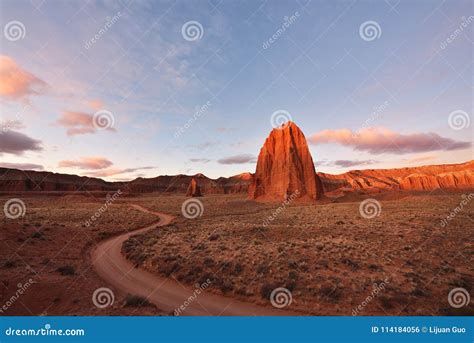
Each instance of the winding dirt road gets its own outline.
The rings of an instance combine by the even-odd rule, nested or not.
[[[189,305],[179,314],[184,315],[222,315],[226,316],[279,315],[296,315],[288,311],[283,311],[275,308],[258,306],[253,304],[235,300],[229,297],[222,296],[203,291],[192,301],[188,300],[194,294],[195,289],[183,285],[173,279],[161,277],[136,267],[122,255],[121,250],[122,244],[131,236],[161,226],[165,226],[173,220],[173,216],[148,210],[138,205],[132,205],[135,209],[155,215],[161,219],[157,222],[139,229],[116,236],[101,242],[91,251],[92,266],[100,277],[110,285],[123,292],[145,297],[150,302],[156,305],[159,309],[169,313],[173,312],[187,301]]]

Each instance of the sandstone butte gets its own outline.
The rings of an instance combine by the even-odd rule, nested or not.
[[[199,186],[194,178],[192,178],[188,187],[186,194],[186,196],[197,197],[198,197],[202,196],[201,191]]]
[[[255,174],[252,183],[249,188],[249,198],[261,201],[282,201],[290,197],[295,199],[302,200],[313,201],[319,198],[322,193],[322,187],[318,177],[315,172],[313,161],[309,151],[306,139],[303,133],[295,123],[289,121],[280,127],[273,129],[261,149],[258,158]]]

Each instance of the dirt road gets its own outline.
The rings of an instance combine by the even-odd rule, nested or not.
[[[229,297],[213,294],[204,290],[191,301],[195,289],[181,284],[173,279],[161,277],[136,267],[122,255],[121,250],[122,244],[131,236],[161,226],[165,226],[173,220],[173,216],[148,210],[138,205],[132,205],[135,209],[156,215],[160,218],[159,222],[139,229],[116,236],[99,243],[91,252],[91,256],[93,267],[100,277],[112,287],[124,292],[145,297],[152,303],[156,305],[159,309],[168,313],[172,313],[187,302],[187,306],[179,315],[245,316],[260,315],[293,315],[297,314],[270,307],[264,307],[236,300]]]

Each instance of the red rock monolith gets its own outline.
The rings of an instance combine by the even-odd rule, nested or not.
[[[201,191],[199,186],[194,178],[192,178],[187,190],[186,196],[197,197],[198,197],[202,196]]]
[[[290,198],[292,199],[315,200],[321,196],[322,192],[322,186],[315,172],[313,161],[309,151],[305,136],[297,125],[290,121],[278,128],[273,129],[260,151],[257,163],[256,172],[249,190],[249,198],[265,201],[283,201]]]

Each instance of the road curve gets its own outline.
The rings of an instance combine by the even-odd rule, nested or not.
[[[145,297],[160,309],[168,313],[174,312],[187,301],[188,305],[180,314],[187,315],[216,316],[220,315],[229,316],[295,315],[299,314],[270,307],[264,307],[236,300],[229,297],[213,294],[204,290],[193,301],[188,301],[196,289],[181,284],[173,279],[161,277],[137,267],[123,256],[121,252],[122,244],[131,236],[160,226],[164,226],[170,223],[174,217],[170,215],[148,210],[138,205],[132,205],[135,209],[155,215],[160,218],[159,222],[154,223],[145,227],[110,238],[99,243],[91,252],[92,266],[100,277],[110,285],[123,292]]]

